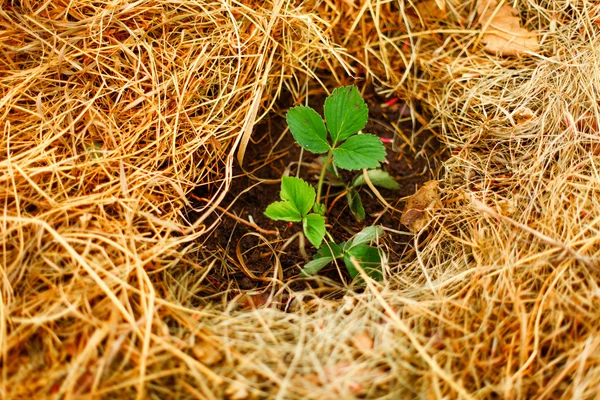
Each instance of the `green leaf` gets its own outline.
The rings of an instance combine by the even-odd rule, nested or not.
[[[347,242],[343,242],[339,245],[343,253],[345,253],[348,249],[352,247],[352,240],[351,240]]]
[[[346,197],[348,203],[351,211],[357,220],[358,221],[362,221],[365,217],[365,211],[360,197],[358,191],[352,188],[347,192]]]
[[[327,131],[322,118],[316,111],[309,107],[299,106],[289,110],[286,116],[287,123],[294,138],[302,147],[310,152],[318,154],[326,152],[331,148],[327,140]]]
[[[282,179],[280,196],[282,200],[291,202],[301,216],[305,216],[312,209],[316,196],[315,189],[305,181],[299,178],[283,176]]]
[[[343,256],[341,248],[333,242],[328,242],[330,243],[325,243],[319,248],[318,252],[314,255],[313,260],[306,264],[303,269],[301,273],[302,276],[306,276],[315,274],[325,266],[337,258],[341,258]]]
[[[353,279],[360,274],[352,262],[353,257],[363,270],[370,276],[377,279],[381,278],[381,259],[378,248],[362,245],[353,247],[344,254],[344,262],[350,274]]]
[[[378,169],[367,170],[367,174],[370,180],[373,185],[387,189],[396,190],[400,188],[400,185],[392,177],[388,172]],[[365,176],[362,174],[356,177],[353,182],[352,186],[357,187],[366,184]]]
[[[317,214],[307,214],[303,219],[303,226],[304,232],[307,238],[314,246],[318,248],[321,244],[325,235],[326,230],[325,225],[325,218]]]
[[[366,134],[351,137],[341,145],[333,150],[334,162],[339,168],[350,170],[356,170],[366,168],[375,168],[379,167],[379,162],[384,160],[386,155],[385,148],[377,136]]]
[[[271,219],[276,220],[280,220],[292,222],[298,222],[302,221],[302,217],[298,211],[291,202],[287,201],[282,201],[280,202],[275,202],[270,204],[265,211],[265,215]]]
[[[307,276],[314,275],[328,264],[334,260],[330,257],[323,257],[321,258],[313,259],[304,266],[301,272],[300,276]]]
[[[322,257],[330,257],[335,259],[343,256],[342,250],[340,246],[333,242],[327,242],[322,245],[317,252],[313,258]]]
[[[351,242],[351,247],[368,244],[375,240],[377,240],[381,237],[383,233],[383,229],[379,226],[372,225],[374,226],[369,226],[360,231],[359,233],[354,236]]]
[[[334,145],[346,139],[365,127],[368,119],[368,108],[358,90],[355,86],[347,86],[335,89],[329,97],[325,100],[324,109],[326,124],[332,138]]]
[[[326,208],[325,204],[319,203],[315,203],[313,207],[313,212],[319,215],[324,216],[326,212]]]

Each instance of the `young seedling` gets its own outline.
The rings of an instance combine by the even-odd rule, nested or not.
[[[267,207],[265,214],[270,218],[274,220],[281,220],[291,222],[302,222],[304,234],[313,245],[318,248],[321,244],[326,232],[324,216],[310,212],[315,203],[315,189],[303,180],[299,178],[289,177],[284,176],[282,179],[280,197],[282,201],[274,202]]]
[[[358,134],[366,125],[368,118],[368,108],[356,87],[352,86],[336,88],[325,101],[324,110],[326,124],[316,111],[310,107],[298,106],[289,110],[286,117],[291,132],[296,142],[306,150],[315,154],[326,154],[317,186],[316,203],[318,208],[322,208],[321,203],[322,188],[326,172],[332,162],[334,167],[349,170],[355,170],[377,168],[385,158],[386,152],[382,142],[377,136],[370,134]]]
[[[322,187],[328,170],[341,182],[337,169],[355,170],[368,169],[369,180],[375,185],[395,189],[398,185],[386,172],[376,169],[385,158],[386,152],[381,140],[375,135],[358,133],[367,125],[368,109],[357,88],[353,86],[336,88],[326,100],[324,106],[325,121],[313,108],[301,106],[290,109],[286,118],[291,132],[296,142],[306,150],[315,154],[326,154],[319,177],[316,194],[313,187],[300,178],[282,177],[280,196],[282,200],[268,205],[265,214],[271,219],[292,222],[302,222],[304,233],[310,242],[319,250],[314,260],[307,264],[303,271],[305,275],[314,274],[334,259],[343,258],[347,268],[353,278],[358,274],[356,263],[374,277],[380,277],[381,273],[377,271],[381,261],[378,249],[365,244],[380,235],[380,228],[370,227],[366,228],[351,241],[337,246],[329,234],[331,242],[321,245],[326,234],[325,219],[326,207],[321,202]],[[350,185],[343,184],[351,210],[358,219],[365,219],[364,209],[356,188],[365,183],[364,175],[358,175]]]

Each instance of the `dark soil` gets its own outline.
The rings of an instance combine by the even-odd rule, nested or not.
[[[295,176],[301,151],[289,132],[282,136],[286,128],[284,114],[294,104],[285,104],[285,100],[280,103],[280,108],[254,130],[252,142],[246,151],[244,169],[236,164],[231,188],[221,206],[242,219],[251,220],[263,229],[278,230],[281,235],[262,235],[266,240],[260,239],[256,230],[222,213],[214,216],[222,221],[203,243],[204,250],[218,255],[223,262],[208,278],[217,291],[228,289],[241,290],[257,289],[268,285],[268,279],[274,276],[275,254],[291,236],[301,230],[301,225],[269,220],[263,213],[270,202],[279,200],[280,182],[258,183],[262,180],[278,180],[288,168],[290,176]],[[369,106],[369,123],[363,131],[374,134],[387,141],[387,159],[382,168],[390,173],[400,184],[400,190],[378,189],[387,201],[397,210],[402,210],[404,203],[402,199],[414,193],[421,183],[434,178],[441,149],[432,132],[426,131],[419,132],[420,126],[413,126],[408,108],[400,99],[394,105],[384,106],[387,100],[371,92],[365,98]],[[328,209],[327,219],[328,229],[337,242],[344,241],[368,225],[377,224],[401,231],[408,231],[400,223],[401,212],[393,210],[384,212],[385,208],[366,186],[359,190],[367,216],[364,221],[357,222],[349,210],[344,196],[330,206],[341,190],[333,187],[324,187],[325,199]],[[314,280],[296,279],[303,265],[307,262],[299,250],[299,243],[296,238],[279,256],[285,282],[290,284],[290,289],[299,290],[318,283]],[[391,265],[400,260],[410,247],[410,235],[388,235],[385,239],[390,252],[389,257]],[[318,156],[304,151],[300,176],[316,187],[319,170],[308,165],[314,162]],[[345,284],[351,282],[348,273],[331,265],[318,273],[334,282]],[[321,114],[325,95],[311,97],[310,105]],[[192,201],[211,196],[205,189],[198,189],[192,197]],[[317,250],[306,240],[305,250],[310,258]],[[345,172],[344,178],[350,180],[356,173]],[[402,134],[397,134],[394,125],[402,130]],[[252,275],[264,278],[255,280]],[[271,249],[265,242],[270,241]]]

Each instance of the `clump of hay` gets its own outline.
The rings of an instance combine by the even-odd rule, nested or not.
[[[161,270],[177,262],[186,252],[186,244],[204,234],[210,227],[202,225],[226,193],[235,156],[241,157],[253,125],[264,116],[284,88],[296,93],[319,61],[343,53],[325,39],[325,26],[308,4],[301,7],[282,1],[264,3],[143,1],[137,2],[99,2],[62,0],[48,2],[26,1],[3,1],[0,10],[0,46],[1,128],[0,157],[2,213],[0,238],[2,292],[0,333],[4,394],[11,398],[51,392],[71,396],[78,393],[111,392],[110,386],[128,387],[130,378],[141,391],[162,358],[151,355],[164,334],[171,337],[159,310],[168,311],[171,304],[162,298]],[[196,210],[200,217],[191,227],[182,216],[189,192],[199,185],[210,186],[211,202]],[[176,375],[160,368],[162,376]]]
[[[2,387],[6,398],[49,395],[119,398],[332,398],[361,396],[368,398],[475,398],[496,396],[522,398],[590,398],[598,395],[600,367],[598,260],[599,178],[597,173],[600,66],[594,51],[599,45],[598,9],[591,2],[541,1],[516,6],[524,26],[539,33],[540,50],[509,59],[484,52],[476,1],[369,2],[334,2],[298,7],[282,2],[267,3],[260,10],[251,4],[149,1],[130,7],[117,3],[102,9],[89,2],[49,2],[43,6],[23,1],[2,8],[2,144],[2,295],[1,299]],[[195,246],[186,242],[204,232],[202,216],[192,228],[179,217],[188,193],[197,182],[208,185],[214,200],[199,214],[207,216],[227,187],[233,160],[250,129],[284,86],[301,98],[303,76],[318,66],[334,70],[333,79],[343,80],[344,60],[354,58],[356,71],[386,90],[420,102],[422,114],[412,114],[438,135],[452,153],[440,178],[442,208],[436,211],[427,229],[414,237],[416,257],[381,284],[370,282],[363,293],[348,292],[340,302],[321,299],[310,293],[297,293],[285,312],[273,307],[242,311],[238,301],[204,305],[195,297],[211,267],[186,256]],[[170,268],[180,262],[189,270],[175,281],[169,279]],[[286,286],[270,296],[277,300]]]

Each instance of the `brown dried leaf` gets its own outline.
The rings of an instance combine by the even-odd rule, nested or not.
[[[244,383],[240,382],[234,381],[225,389],[225,397],[229,400],[243,400],[250,399],[251,395],[247,387]]]
[[[535,112],[528,107],[524,106],[516,110],[514,114],[515,119],[518,125],[522,125],[527,123],[534,119],[536,116]]]
[[[480,16],[480,21],[486,32],[493,31],[493,33],[484,33],[482,40],[485,45],[485,50],[490,53],[505,56],[514,56],[521,55],[526,51],[539,52],[539,44],[536,32],[531,32],[520,26],[519,13],[513,7],[506,3],[498,7],[498,0],[481,0],[478,4],[478,12]]]
[[[202,363],[207,366],[212,366],[222,361],[223,357],[222,353],[217,349],[214,345],[207,342],[201,342],[193,346],[192,351],[198,361]]]
[[[374,345],[374,342],[370,335],[366,332],[362,332],[352,337],[351,342],[353,347],[360,351],[360,352],[365,353],[373,349]]]
[[[269,303],[270,297],[270,293],[244,293],[239,297],[238,302],[240,306],[244,309],[255,309],[263,307]]]
[[[440,201],[437,181],[428,181],[413,195],[408,200],[401,217],[401,223],[406,226],[411,232],[415,233],[421,230],[428,223],[430,218],[426,210],[437,209],[440,205]]]
[[[444,19],[446,15],[446,6],[444,2],[439,0],[424,0],[416,3],[416,7],[421,17],[427,19]]]

